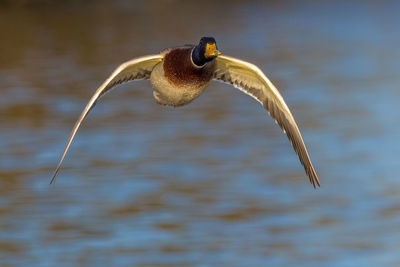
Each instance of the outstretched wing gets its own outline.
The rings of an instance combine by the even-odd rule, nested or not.
[[[126,82],[134,80],[143,79],[149,79],[152,71],[155,66],[162,61],[163,55],[151,55],[138,58],[128,61],[120,65],[103,84],[99,87],[91,98],[78,119],[73,128],[63,152],[60,160],[50,182],[50,184],[53,182],[59,170],[64,158],[75,135],[80,125],[85,118],[96,103],[98,99],[117,85]]]
[[[220,55],[215,60],[216,63],[214,75],[214,79],[231,84],[245,93],[251,96],[261,103],[275,121],[287,135],[305,170],[315,189],[316,182],[320,187],[320,183],[312,164],[298,127],[290,111],[279,92],[275,87],[258,67],[250,63],[226,56]]]

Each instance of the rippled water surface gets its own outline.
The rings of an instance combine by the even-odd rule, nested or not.
[[[288,2],[203,1],[197,4],[185,2],[84,1],[0,1],[0,223],[0,263],[13,265],[178,266],[400,266],[400,222],[399,136],[400,128],[400,55],[399,4],[395,2],[301,2]],[[149,82],[142,81],[127,84],[105,96],[89,116],[78,133],[54,186],[48,184],[72,126],[92,93],[118,64],[134,57],[157,52],[170,46],[197,42],[202,35],[214,35],[222,53],[256,63],[282,92],[298,123],[323,186],[314,191],[287,139],[257,102],[228,85],[212,83],[203,95],[188,106],[175,109],[156,105]]]

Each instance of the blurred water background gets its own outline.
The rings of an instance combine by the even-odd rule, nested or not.
[[[400,266],[400,181],[399,177],[400,85],[400,53],[399,2],[393,1],[269,1],[74,1],[0,1],[0,265],[86,266]],[[204,35],[214,36],[222,53],[256,63],[281,91],[297,121],[322,184],[321,188],[313,190],[287,138],[257,102],[228,85],[212,83],[203,95],[188,106],[177,109],[156,105],[149,82],[140,81],[121,86],[102,99],[81,127],[54,186],[47,185],[73,125],[94,91],[120,63],[138,56],[155,53],[165,48],[186,43],[196,43]]]

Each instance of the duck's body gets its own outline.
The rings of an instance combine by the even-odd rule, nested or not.
[[[194,65],[191,59],[191,55],[195,46],[193,45],[186,45],[188,46],[178,47],[164,51],[163,61],[156,65],[153,70],[150,77],[150,81],[154,90],[153,94],[156,100],[159,104],[172,106],[176,107],[188,104],[200,95],[204,91],[205,87],[209,84],[213,77],[215,62],[213,61],[207,63],[202,67],[198,67]]]
[[[231,84],[260,102],[270,115],[287,135],[305,170],[313,186],[320,185],[317,175],[314,169],[297,125],[290,111],[279,92],[259,68],[253,64],[220,54],[216,47],[215,39],[211,37],[202,37],[198,45],[186,45],[165,50],[159,54],[140,57],[124,63],[117,68],[111,75],[96,91],[86,106],[72,130],[66,146],[51,181],[56,177],[68,149],[80,125],[100,97],[117,85],[126,82],[139,79],[149,79],[154,89],[153,95],[159,104],[177,107],[188,104],[202,93],[211,80],[215,80]]]

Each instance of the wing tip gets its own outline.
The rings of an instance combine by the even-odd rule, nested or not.
[[[60,169],[60,166],[57,166],[56,170],[54,172],[49,184],[50,185],[55,183],[55,179]]]
[[[309,177],[310,183],[313,185],[314,189],[317,189],[316,185],[318,185],[319,188],[321,185],[318,177],[316,173],[316,172],[312,166],[309,171],[311,172],[307,173]]]

